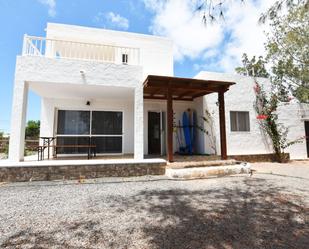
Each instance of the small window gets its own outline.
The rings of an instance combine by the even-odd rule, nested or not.
[[[230,117],[231,131],[234,132],[246,132],[250,131],[250,125],[249,116],[249,112],[241,111],[242,112],[235,111],[231,111],[230,113]]]
[[[128,64],[128,54],[122,54],[122,63],[124,64]]]

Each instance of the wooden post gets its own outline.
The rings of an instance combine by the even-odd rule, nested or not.
[[[227,158],[227,146],[226,135],[225,116],[225,108],[224,95],[224,91],[220,91],[221,92],[218,92],[219,111],[219,115],[220,131],[220,138],[221,154],[221,158],[222,160],[226,160]]]
[[[172,92],[170,86],[168,86],[167,93],[167,149],[168,147],[167,154],[167,158],[169,162],[173,162],[173,105]]]

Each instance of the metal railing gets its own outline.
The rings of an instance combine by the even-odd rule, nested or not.
[[[140,58],[140,53],[139,48],[127,47],[122,47],[109,45],[90,43],[60,40],[53,39],[49,39],[42,37],[38,37],[25,35],[24,38],[22,56],[36,56],[61,59],[60,58],[94,61],[105,62],[119,64],[139,65],[140,63],[139,56]]]

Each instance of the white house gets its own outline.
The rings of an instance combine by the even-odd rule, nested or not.
[[[14,161],[23,161],[24,141],[28,91],[31,90],[41,96],[41,137],[56,137],[57,153],[60,156],[85,154],[87,148],[81,145],[95,144],[97,154],[108,155],[133,154],[135,159],[140,159],[149,154],[161,155],[168,154],[171,161],[173,152],[178,152],[184,144],[182,114],[187,111],[196,114],[195,125],[206,130],[195,129],[194,151],[199,154],[218,154],[225,158],[227,154],[231,155],[248,154],[271,153],[271,148],[260,131],[253,108],[254,95],[252,79],[244,76],[201,72],[193,79],[173,77],[173,44],[171,40],[161,37],[132,33],[51,23],[47,24],[46,37],[35,37],[25,35],[22,56],[17,56],[11,126],[9,158]],[[294,104],[282,107],[282,119],[290,128],[291,138],[309,135],[309,125],[308,106]],[[308,158],[308,146],[304,143],[292,146],[289,151],[292,158]],[[233,122],[245,122],[245,129],[238,130],[231,126],[231,116]],[[207,109],[212,115],[212,122],[211,126],[202,120]],[[236,112],[242,112],[239,116]]]

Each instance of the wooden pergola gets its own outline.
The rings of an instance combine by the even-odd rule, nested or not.
[[[184,101],[192,101],[196,98],[212,93],[218,93],[219,112],[220,130],[220,136],[221,156],[222,160],[227,160],[227,154],[226,132],[225,123],[225,114],[224,93],[229,90],[229,87],[235,82],[206,80],[187,78],[173,77],[167,76],[149,75],[144,82],[144,99],[150,99],[167,100],[167,157],[169,162],[173,162],[173,100]]]

